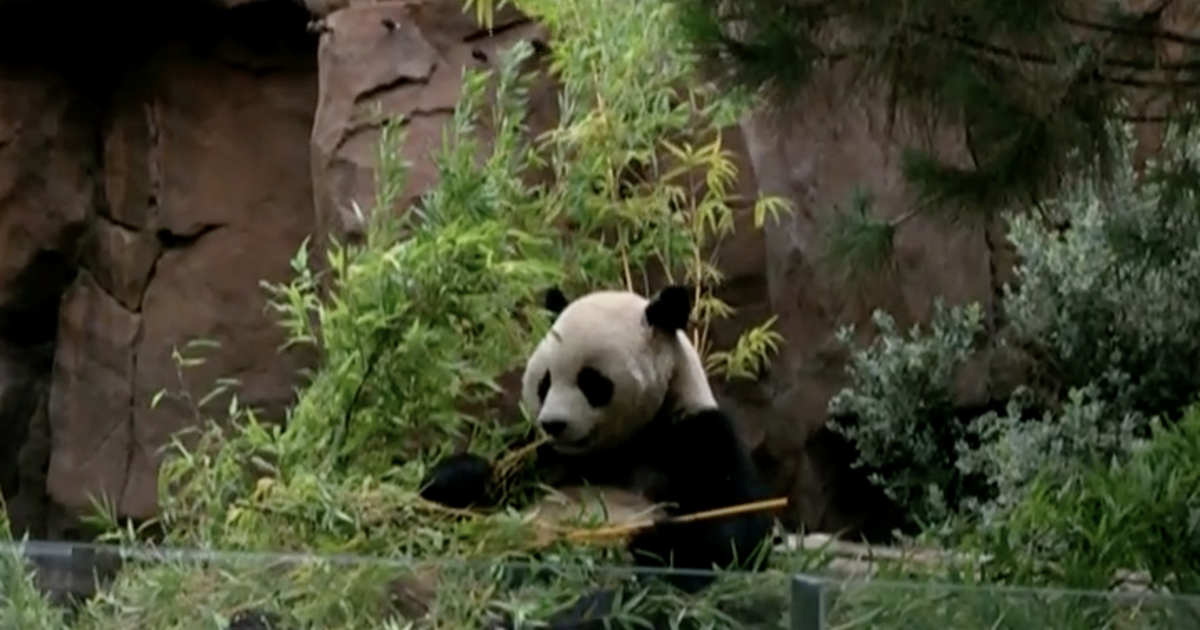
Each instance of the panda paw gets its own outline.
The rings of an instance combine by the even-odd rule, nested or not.
[[[471,506],[489,503],[491,482],[493,474],[492,464],[485,458],[469,453],[463,453],[448,456],[437,463],[425,476],[421,482],[421,498],[452,508],[463,509]]]
[[[668,566],[672,560],[671,523],[661,522],[654,525],[640,530],[633,534],[629,540],[628,549],[638,566]]]

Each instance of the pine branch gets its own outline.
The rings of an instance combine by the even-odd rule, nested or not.
[[[831,49],[817,44],[819,34],[829,29],[833,21],[847,16],[832,9],[839,2],[803,3],[797,8],[795,2],[748,2],[719,6],[710,0],[679,0],[686,31],[712,65],[725,68],[724,79],[752,88],[802,88],[816,65],[849,58],[867,58],[876,52],[876,46],[870,44],[842,49]],[[971,52],[989,54],[1019,62],[1053,67],[1064,63],[1062,56],[992,43],[927,22],[905,20],[888,25],[889,40],[903,39],[906,31],[943,40]],[[1090,21],[1055,10],[1055,15],[1062,24],[1110,36],[1102,42],[1066,42],[1058,48],[1066,50],[1079,45],[1099,46],[1117,38],[1140,38],[1149,43],[1162,40],[1200,49],[1200,39],[1186,36],[1159,28],[1137,29]],[[1146,73],[1183,73],[1200,71],[1200,61],[1152,62],[1108,56],[1103,60],[1102,67]],[[1157,80],[1099,73],[1095,80],[1130,87],[1170,89],[1200,86],[1200,80],[1180,79]],[[737,24],[741,37],[733,35],[729,24]],[[957,20],[944,18],[936,23],[952,24]],[[880,38],[866,35],[867,42],[878,42]],[[771,11],[763,10],[763,4],[770,4]]]
[[[1194,47],[1200,47],[1200,38],[1188,36],[1159,27],[1145,28],[1130,28],[1117,25],[1099,23],[1072,16],[1061,11],[1057,11],[1058,16],[1065,22],[1071,25],[1099,32],[1142,39],[1167,41]],[[1162,10],[1152,13],[1152,17],[1156,19],[1160,17]]]
[[[932,127],[958,126],[965,134],[972,159],[966,164],[949,164],[928,151],[910,148],[902,155],[902,170],[914,202],[909,212],[895,220],[872,217],[870,195],[858,190],[846,208],[836,208],[824,224],[819,263],[848,282],[889,273],[898,225],[921,213],[953,222],[992,218],[996,214],[1033,207],[1081,175],[1105,179],[1121,150],[1111,134],[1115,122],[1152,118],[1128,111],[1123,102],[1129,95],[1169,97],[1170,110],[1156,113],[1165,122],[1189,122],[1195,111],[1185,106],[1200,101],[1200,39],[1161,28],[1159,14],[1116,15],[1106,21],[1080,17],[1047,0],[909,0],[892,4],[853,0],[744,0],[734,3],[712,0],[676,0],[690,35],[718,79],[743,88],[762,90],[779,105],[802,93],[818,70],[837,62],[856,73],[847,84],[851,90],[887,90],[891,117],[905,112],[907,120]],[[1185,47],[1185,58],[1169,62],[1159,59],[1158,43]]]
[[[898,228],[917,214],[912,211],[890,221],[874,216],[874,195],[868,188],[858,187],[852,191],[846,207],[835,206],[830,214],[821,223],[821,230],[817,243],[816,265],[822,272],[822,276],[835,278],[844,286],[861,286],[870,281],[890,277],[896,270],[894,254],[895,235]]]
[[[943,31],[927,25],[911,24],[904,27],[921,34],[946,40],[971,51],[988,54],[1017,61],[1048,66],[1062,65],[1064,61],[1051,55],[989,44],[985,42]],[[1102,65],[1144,72],[1175,72],[1200,71],[1200,62],[1147,63],[1134,60],[1105,58]],[[1174,85],[1174,81],[1163,81],[1156,84],[1162,86]],[[1187,81],[1191,85],[1200,85],[1198,81]],[[1157,85],[1148,82],[1146,86]]]

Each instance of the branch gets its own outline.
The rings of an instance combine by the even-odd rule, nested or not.
[[[1156,124],[1172,122],[1178,119],[1178,116],[1158,115],[1138,115],[1113,112],[1108,112],[1108,116],[1124,122],[1141,123],[1152,123]]]
[[[1191,79],[1169,80],[1162,81],[1145,79],[1139,79],[1131,77],[1121,77],[1103,74],[1096,70],[1091,78],[1092,82],[1098,82],[1130,87],[1148,89],[1159,89],[1168,90],[1178,88],[1195,88],[1200,87],[1200,79]]]
[[[1005,57],[1018,61],[1042,65],[1061,65],[1061,61],[1045,54],[1012,49],[991,44],[963,36],[945,32],[926,25],[913,24],[906,27],[922,34],[948,41],[976,51],[996,56]],[[1104,59],[1103,63],[1110,66],[1140,71],[1200,71],[1200,62],[1186,62],[1159,64],[1153,64],[1124,59]]]
[[[1056,16],[1066,24],[1100,33],[1151,40],[1162,40],[1200,49],[1200,38],[1162,29],[1144,30],[1092,21],[1056,10]],[[1058,64],[1057,60],[1042,54],[1009,49],[940,30],[926,25],[912,24],[907,26],[920,32],[949,39],[968,47],[1033,63]],[[1165,63],[1149,63],[1128,59],[1105,59],[1106,64],[1114,67],[1142,71],[1200,71],[1200,62],[1192,61]],[[814,11],[804,19],[814,32],[817,25],[836,17],[848,17],[847,13],[830,11],[826,5],[822,11]],[[755,17],[730,13],[718,17],[725,23],[740,23],[753,22]],[[735,40],[722,35],[722,44],[735,47]],[[824,56],[834,59],[845,57],[847,53],[830,53]]]
[[[1160,28],[1153,30],[1142,30],[1095,22],[1072,16],[1058,10],[1057,14],[1060,19],[1069,24],[1091,30],[1130,37],[1136,37],[1154,40],[1159,39],[1194,47],[1200,47],[1200,38],[1193,37]]]
[[[905,27],[923,35],[945,40],[975,52],[1043,66],[1058,66],[1064,63],[1048,55],[998,46],[963,36],[948,33],[926,26],[913,24]],[[1096,71],[1091,81],[1129,87],[1165,90],[1195,88],[1200,87],[1200,79],[1167,79],[1161,80],[1137,78],[1103,73]],[[1184,62],[1154,65],[1125,59],[1103,59],[1103,65],[1143,72],[1160,71],[1200,71],[1200,62]],[[862,52],[842,51],[821,51],[818,60],[832,63],[863,56]],[[720,42],[731,50],[745,55],[750,51],[744,43],[723,35]]]

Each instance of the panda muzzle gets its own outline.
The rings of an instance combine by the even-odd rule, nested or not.
[[[557,440],[562,438],[569,429],[571,424],[564,420],[551,419],[540,422],[541,428],[548,436]]]
[[[566,449],[577,449],[586,448],[592,440],[593,436],[590,431],[582,435],[573,435],[571,430],[574,426],[572,422],[561,420],[546,420],[539,423],[542,432],[550,438],[556,447]]]

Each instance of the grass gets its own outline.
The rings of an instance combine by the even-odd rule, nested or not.
[[[519,620],[542,620],[586,590],[600,586],[627,586],[616,617],[634,619],[660,615],[695,618],[709,627],[783,628],[786,616],[786,574],[777,571],[761,575],[730,575],[701,597],[685,597],[655,583],[633,584],[631,572],[600,564],[588,565],[552,557],[538,564],[478,559],[411,560],[378,558],[171,550],[133,552],[129,550],[117,578],[86,602],[70,624],[32,587],[28,572],[9,565],[2,577],[7,581],[24,580],[29,587],[15,592],[0,609],[0,618],[21,624],[4,626],[39,629],[116,630],[142,627],[177,630],[221,629],[239,611],[250,609],[271,614],[289,628],[347,629],[369,627],[403,627],[411,621],[425,628],[479,628],[500,612]],[[522,582],[521,576],[536,570],[547,574]]]
[[[1200,598],[1171,596],[1144,592],[1124,592],[1108,593],[1051,589],[1027,589],[980,585],[869,580],[830,584],[826,597],[826,628],[844,630],[867,628],[874,630],[943,630],[948,629],[1026,630],[1032,628],[1079,629],[1165,630],[1195,627],[1200,620]]]
[[[1150,630],[1194,627],[1200,616],[1200,598],[1171,596],[1133,588],[1106,593],[1060,589],[1023,589],[973,583],[965,579],[950,583],[951,573],[899,560],[879,562],[876,577],[837,577],[829,565],[834,556],[830,549],[802,550],[779,555],[772,570],[763,574],[727,574],[700,597],[684,596],[652,582],[633,583],[630,570],[550,554],[537,563],[516,560],[448,558],[436,560],[327,555],[232,552],[176,549],[124,548],[125,560],[117,577],[69,618],[36,589],[29,571],[22,567],[19,544],[0,549],[0,622],[5,627],[41,630],[125,630],[132,627],[171,630],[221,630],[237,612],[250,609],[271,614],[286,628],[338,629],[415,627],[437,629],[481,627],[501,613],[529,627],[572,600],[578,593],[599,586],[626,586],[617,617],[627,620],[657,618],[672,626],[686,620],[697,628],[790,629],[790,576],[797,573],[822,574],[824,629],[970,630],[1024,630],[1029,628]],[[537,580],[520,580],[534,570],[546,573]]]

